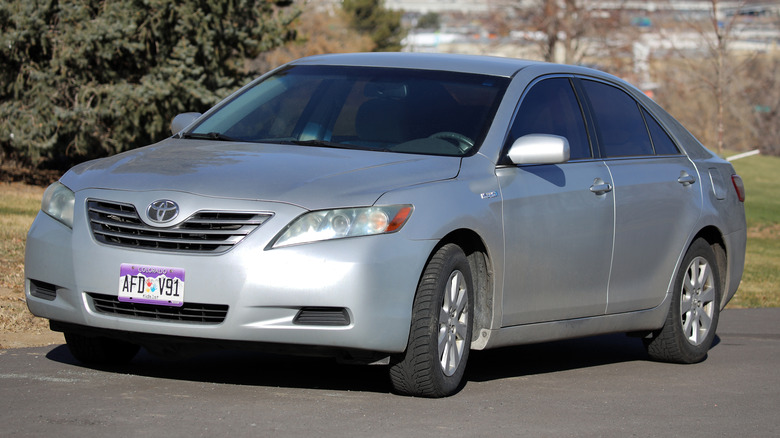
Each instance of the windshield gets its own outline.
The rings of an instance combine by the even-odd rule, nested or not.
[[[508,78],[438,71],[368,67],[322,66],[293,66],[277,73],[256,84],[220,108],[183,137],[378,150],[396,152],[457,156],[469,154],[476,150],[486,134],[508,82]]]

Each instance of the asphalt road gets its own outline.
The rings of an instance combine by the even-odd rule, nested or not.
[[[286,357],[244,352],[209,354],[186,360],[162,360],[142,352],[129,366],[111,371],[81,367],[63,346],[0,350],[0,436],[114,437],[285,436],[349,437],[366,436],[439,436],[626,437],[631,436],[738,437],[768,437],[780,434],[780,309],[726,310],[721,317],[716,344],[705,361],[691,366],[649,362],[640,341],[619,334],[474,353],[469,364],[467,385],[460,393],[447,399],[435,400],[407,398],[391,394],[384,367],[338,365],[330,360]]]

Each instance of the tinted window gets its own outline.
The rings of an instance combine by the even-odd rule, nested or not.
[[[680,154],[674,142],[658,123],[647,111],[643,109],[643,113],[650,133],[654,149],[657,155],[669,155]]]
[[[521,137],[528,134],[549,134],[562,136],[568,139],[571,151],[570,159],[591,158],[591,153],[582,112],[569,79],[563,78],[554,78],[541,81],[532,88],[523,99],[517,115],[510,132],[509,144]]]
[[[599,136],[599,140],[602,152],[607,158],[628,156],[653,155],[653,150],[645,123],[638,105],[634,99],[620,89],[602,83],[591,81],[582,81],[583,86],[588,95],[593,110]]]
[[[188,134],[206,136],[220,134],[235,140],[326,147],[342,147],[408,153],[460,156],[470,153],[477,148],[486,134],[509,80],[501,77],[441,71],[370,67],[312,66],[292,66],[259,82],[220,108]]]

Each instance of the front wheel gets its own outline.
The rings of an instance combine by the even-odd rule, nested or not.
[[[426,266],[417,289],[413,305],[411,329],[406,352],[393,358],[390,369],[391,381],[396,392],[406,395],[429,397],[443,397],[453,394],[461,387],[469,354],[472,332],[473,308],[473,283],[471,270],[467,259],[461,248],[453,244],[446,244],[437,251]]]
[[[719,317],[721,291],[720,293],[719,273],[715,253],[709,244],[703,239],[697,239],[690,247],[683,260],[682,267],[675,281],[671,306],[664,327],[651,338],[645,340],[648,353],[654,360],[679,363],[693,363],[703,361],[714,340]]]

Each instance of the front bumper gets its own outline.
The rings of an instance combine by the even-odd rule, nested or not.
[[[206,205],[211,209],[254,211],[272,211],[275,215],[230,251],[216,255],[186,254],[121,248],[96,242],[89,228],[84,207],[88,198],[113,199],[143,207],[151,200],[173,196],[169,193],[121,193],[99,190],[88,190],[77,193],[73,231],[40,212],[28,235],[25,260],[25,286],[29,310],[34,314],[70,326],[109,331],[216,341],[264,343],[351,349],[391,353],[404,351],[408,338],[413,298],[422,269],[435,241],[405,239],[402,231],[392,234],[335,240],[268,250],[268,244],[288,222],[305,211],[301,208],[285,204],[240,200],[218,200],[187,194],[174,194],[182,205]],[[182,268],[186,273],[185,304],[228,306],[222,322],[185,321],[107,312],[95,303],[95,296],[117,297],[120,265],[124,263]],[[302,309],[343,310],[347,323],[334,325],[317,318],[302,322],[296,319]]]

